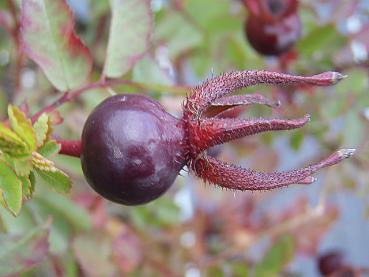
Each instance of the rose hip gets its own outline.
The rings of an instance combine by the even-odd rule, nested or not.
[[[253,0],[246,0],[245,3],[249,11],[249,15],[245,23],[245,34],[252,47],[260,54],[268,56],[278,56],[290,50],[292,47],[300,37],[301,33],[301,25],[300,18],[297,12],[297,0],[263,0],[256,2]]]
[[[310,175],[322,168],[336,164],[354,153],[354,149],[344,149],[331,154],[328,158],[300,169],[283,172],[259,172],[225,163],[207,154],[209,148],[237,139],[262,132],[295,129],[304,126],[310,119],[309,115],[295,119],[244,119],[229,117],[235,108],[253,104],[264,105],[275,108],[280,106],[279,101],[272,101],[259,94],[229,95],[236,90],[244,87],[261,84],[284,85],[301,85],[305,84],[321,86],[335,85],[344,76],[336,72],[327,72],[309,77],[305,77],[264,71],[240,71],[227,73],[209,80],[194,88],[184,103],[182,119],[178,119],[167,113],[157,101],[141,95],[121,95],[110,97],[95,108],[88,118],[83,129],[81,144],[81,152],[82,168],[88,182],[96,191],[109,200],[122,204],[131,205],[143,204],[159,197],[171,186],[179,172],[185,165],[195,174],[205,181],[233,190],[267,190],[286,186],[292,184],[310,184],[316,179]]]

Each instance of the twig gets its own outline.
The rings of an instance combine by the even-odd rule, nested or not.
[[[58,142],[61,146],[61,148],[59,154],[61,154],[79,158],[81,154],[81,141],[79,140],[57,140],[57,144]]]
[[[110,87],[120,85],[127,85],[141,89],[159,91],[168,91],[177,94],[186,95],[190,88],[183,86],[169,86],[158,84],[141,83],[128,80],[123,80],[119,79],[109,80],[101,79],[101,80],[91,83],[80,88],[72,91],[66,92],[58,99],[54,102],[40,110],[31,117],[33,123],[44,113],[48,113],[53,111],[65,103],[69,102],[78,97],[83,93],[92,90],[92,89]]]
[[[10,12],[14,15],[16,15],[16,7],[13,1],[14,0],[7,0],[8,5]]]

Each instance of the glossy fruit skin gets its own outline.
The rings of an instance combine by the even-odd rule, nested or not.
[[[184,135],[180,121],[165,111],[158,102],[142,95],[118,95],[109,98],[98,105],[88,118],[84,126],[81,139],[82,145],[81,161],[84,174],[88,182],[95,191],[111,201],[127,205],[136,205],[146,203],[161,196],[171,186],[185,162],[180,160],[184,151],[182,144]]]
[[[298,15],[294,14],[285,18],[281,21],[277,22],[265,22],[257,17],[250,16],[247,20],[245,26],[245,30],[247,38],[250,43],[254,49],[258,52],[263,55],[270,56],[277,56],[289,51],[299,38],[301,33],[301,24],[300,19]]]
[[[318,258],[318,267],[320,272],[323,276],[327,276],[341,269],[344,265],[344,257],[341,252],[337,251],[331,251],[323,255]]]

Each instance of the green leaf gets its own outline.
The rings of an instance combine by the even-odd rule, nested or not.
[[[79,176],[84,174],[83,173],[81,166],[81,162],[80,159],[77,159],[74,157],[69,156],[65,155],[56,155],[54,159],[57,164],[72,174]]]
[[[3,161],[0,160],[0,196],[2,199],[2,204],[5,204],[5,208],[9,210],[14,216],[18,215],[22,205],[22,184],[17,176],[10,166]]]
[[[5,207],[6,209],[7,205],[2,195],[2,192],[0,188],[0,204],[4,207]]]
[[[153,17],[150,5],[150,0],[110,0],[112,15],[107,53],[104,69],[104,74],[109,77],[116,78],[120,77],[129,71],[135,64],[145,53],[149,47],[153,24]]]
[[[42,262],[47,256],[49,245],[48,247],[49,224],[47,223],[42,226],[35,228],[24,234],[15,236],[13,235],[0,235],[0,276],[17,276],[21,273],[28,270],[34,266]]]
[[[269,250],[263,258],[261,262],[256,265],[255,272],[255,277],[273,277],[278,275],[292,259],[294,255],[294,238],[290,235],[285,235],[279,239],[275,243]]]
[[[57,142],[53,140],[50,140],[46,142],[42,147],[38,149],[38,153],[39,153],[43,156],[47,158],[56,154],[60,151],[61,145],[57,143]]]
[[[11,159],[11,164],[15,171],[18,176],[27,176],[29,175],[33,165],[32,164],[32,160],[31,156],[27,156],[29,157],[21,158],[17,158]]]
[[[149,83],[162,84],[171,85],[174,83],[172,79],[160,66],[154,59],[148,56],[145,56],[142,60],[137,63],[133,70],[133,80],[138,82]]]
[[[51,123],[50,117],[46,114],[45,113],[41,115],[35,123],[34,125],[34,129],[36,136],[37,143],[37,147],[39,147],[43,146],[45,142],[48,138],[49,130],[52,128]]]
[[[339,36],[337,31],[334,25],[326,25],[324,26],[317,26],[309,32],[310,33],[299,41],[297,46],[300,54],[310,57],[314,54],[314,52],[319,50],[326,49],[328,44],[335,40]]]
[[[54,254],[59,254],[64,253],[70,256],[70,243],[73,239],[73,235],[77,232],[88,230],[92,225],[89,212],[72,201],[69,196],[65,196],[61,194],[46,189],[42,186],[39,186],[37,194],[29,204],[32,205],[31,211],[36,218],[46,219],[52,216],[53,222],[51,229],[49,243],[50,241],[50,251]]]
[[[181,54],[194,48],[200,46],[203,41],[203,34],[194,26],[179,13],[173,13],[168,14],[163,20],[159,22],[158,26],[156,28],[155,37],[155,41],[166,41],[169,53],[170,58],[173,59]]]
[[[63,172],[56,167],[52,161],[48,160],[39,154],[35,152],[33,154],[33,164],[37,173],[45,183],[47,185],[56,191],[64,193],[69,191],[71,187],[71,181],[68,175]]]
[[[35,197],[30,203],[32,207],[31,211],[32,215],[40,220],[46,220],[51,217],[53,221],[53,223],[50,229],[49,244],[50,242],[50,252],[53,254],[57,254],[59,255],[66,252],[69,246],[72,239],[73,229],[71,225],[65,218],[65,217],[48,205],[46,204],[38,198]]]
[[[76,34],[74,30],[75,21],[68,5],[65,0],[22,0],[21,21],[23,48],[28,57],[39,65],[49,80],[55,87],[61,91],[67,91],[81,86],[87,82],[92,68],[92,58],[88,49]]]
[[[362,120],[359,113],[358,113],[354,111],[350,111],[345,115],[344,122],[344,130],[346,130],[342,133],[343,137],[343,145],[355,148],[360,147],[361,144],[366,142],[365,136],[365,132],[362,124]]]
[[[206,270],[206,275],[204,276],[220,277],[224,277],[225,275],[223,268],[222,269],[221,265],[215,265],[208,267]]]
[[[34,130],[30,119],[27,118],[23,112],[16,107],[9,104],[8,109],[8,113],[10,124],[13,130],[28,146],[29,153],[32,153],[36,148],[36,138]]]
[[[31,178],[30,176],[21,176],[19,178],[22,183],[22,192],[23,198],[28,199],[30,199],[32,196],[34,191],[34,187],[35,183],[33,182],[31,182]],[[33,179],[34,177],[34,176],[32,177]]]
[[[144,229],[151,225],[159,227],[163,227],[173,225],[178,223],[178,208],[171,198],[165,197],[161,197],[161,198],[153,202],[146,205],[139,206],[131,210],[130,215],[135,225],[143,229]]]
[[[42,170],[36,169],[37,174],[42,178],[45,183],[53,189],[58,192],[64,193],[68,192],[71,188],[71,182],[69,176],[67,175],[63,172],[57,169],[55,169],[52,171]]]
[[[300,148],[304,140],[304,132],[300,130],[297,130],[291,135],[290,140],[290,144],[293,150],[298,151]]]
[[[10,213],[6,210],[2,208],[0,208],[0,218],[2,219],[6,232],[9,233],[16,235],[19,235],[28,231],[35,226],[35,218],[30,211],[28,203],[30,204],[34,202],[32,201],[33,202],[29,202],[22,207],[22,212],[16,217],[15,217]]]
[[[29,154],[28,151],[29,151],[27,146],[25,142],[15,133],[8,128],[2,123],[0,123],[0,150],[3,152],[12,156],[23,156]]]
[[[249,272],[248,265],[246,261],[242,261],[244,262],[237,262],[231,263],[232,267],[232,276],[237,277],[245,277],[249,276]]]
[[[29,174],[29,179],[31,183],[31,189],[32,193],[33,193],[35,189],[36,179],[34,174],[31,170],[30,176]]]
[[[93,20],[91,21],[97,20],[102,16],[106,15],[109,11],[109,0],[91,0],[90,3],[90,8],[91,16]]]
[[[86,210],[75,203],[69,198],[54,192],[47,191],[47,192],[40,193],[37,199],[42,202],[46,205],[51,209],[58,212],[61,215],[77,230],[81,231],[82,230],[86,230],[90,229],[92,225],[90,215]]]
[[[230,2],[226,0],[218,0],[216,5],[213,0],[200,0],[202,1],[194,0],[188,0],[184,2],[186,11],[192,16],[193,20],[203,28],[208,31],[216,21],[218,19],[223,15],[228,15],[230,7]]]

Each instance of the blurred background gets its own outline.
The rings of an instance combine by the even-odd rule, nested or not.
[[[332,252],[341,258],[326,263],[335,265],[326,275],[336,271],[335,276],[369,276],[369,183],[369,96],[369,0],[322,0],[310,1],[268,0],[260,6],[263,1],[219,0],[151,0],[151,6],[155,16],[151,48],[124,78],[140,85],[124,85],[113,88],[118,93],[143,93],[158,99],[167,111],[180,118],[185,94],[182,87],[195,85],[221,73],[232,70],[262,69],[300,75],[312,75],[333,69],[349,76],[333,87],[282,87],[259,86],[246,89],[244,93],[259,92],[268,97],[281,100],[282,106],[277,109],[255,106],[243,110],[241,117],[266,117],[295,118],[308,113],[312,115],[312,121],[300,130],[266,133],[241,139],[213,149],[212,154],[221,160],[262,171],[286,170],[303,166],[341,148],[357,148],[355,156],[335,166],[320,171],[314,184],[308,186],[298,185],[267,192],[241,192],[225,190],[203,182],[184,169],[168,193],[150,204],[136,207],[120,206],[104,200],[91,190],[84,179],[78,159],[59,155],[53,159],[73,180],[72,192],[66,195],[58,194],[41,185],[37,186],[34,198],[26,202],[19,216],[15,218],[0,208],[0,249],[7,242],[8,252],[0,251],[0,266],[17,264],[17,249],[25,255],[33,266],[20,276],[258,276],[321,276],[318,265],[319,257]],[[0,118],[5,120],[7,103],[26,106],[31,115],[60,96],[52,87],[40,69],[17,51],[17,36],[6,27],[16,23],[19,13],[18,2],[1,0],[0,5]],[[94,59],[93,78],[98,79],[104,63],[111,13],[108,0],[68,0],[76,19],[76,32],[89,47]],[[83,124],[90,111],[111,93],[103,88],[85,93],[76,101],[59,109],[64,122],[54,128],[57,137],[79,139]],[[31,233],[28,240],[19,240],[21,235],[51,219],[50,233]]]

